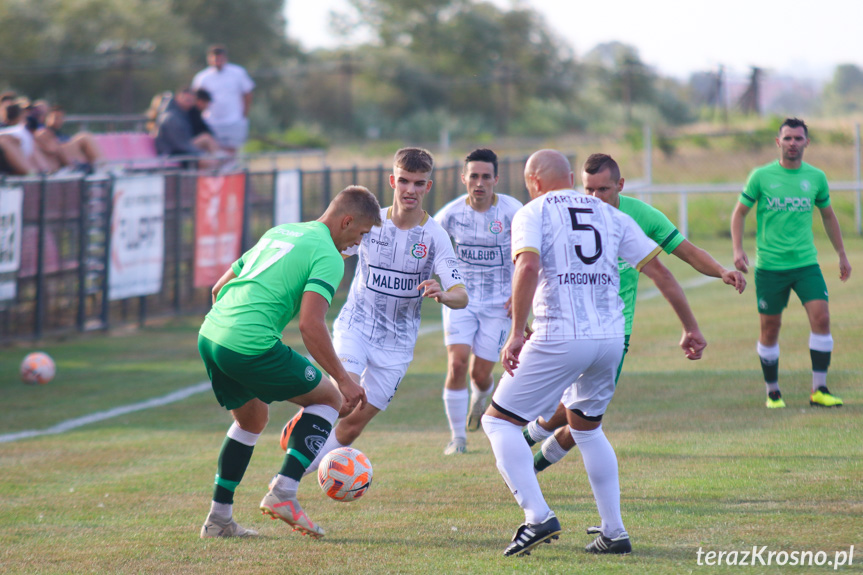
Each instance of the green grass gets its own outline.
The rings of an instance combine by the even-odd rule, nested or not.
[[[306,510],[329,531],[319,542],[289,532],[284,524],[263,518],[256,507],[281,459],[276,435],[295,409],[282,403],[273,406],[270,423],[235,499],[236,518],[265,535],[257,540],[200,540],[197,535],[208,507],[219,446],[231,419],[206,392],[174,404],[126,415],[56,435],[0,444],[0,573],[396,573],[823,573],[833,567],[699,567],[696,551],[740,551],[763,545],[774,551],[842,552],[855,545],[855,564],[841,572],[860,572],[863,558],[863,389],[860,384],[863,373],[863,296],[857,284],[863,267],[863,248],[858,237],[845,236],[857,277],[842,285],[836,278],[835,256],[823,240],[818,242],[830,292],[836,347],[828,383],[847,403],[840,411],[809,408],[808,324],[798,302],[792,300],[782,331],[781,385],[789,408],[767,412],[754,346],[757,335],[754,284],[741,297],[718,281],[686,291],[709,344],[703,361],[688,362],[676,346],[680,329],[662,298],[639,301],[631,349],[604,427],[619,456],[624,520],[636,550],[628,557],[591,557],[580,551],[590,539],[583,531],[599,519],[578,453],[541,474],[539,483],[565,529],[560,540],[526,558],[504,559],[500,553],[524,517],[498,475],[488,443],[481,432],[469,436],[469,451],[464,457],[443,457],[448,434],[440,396],[446,361],[440,331],[420,338],[413,364],[391,407],[374,421],[355,445],[368,454],[376,471],[372,489],[359,503],[339,504],[326,499],[311,481],[304,481],[300,494]],[[45,428],[71,418],[165,394],[206,379],[196,349],[197,317],[128,333],[92,334],[38,345],[58,361],[58,378],[43,387],[17,383],[17,364],[29,348],[0,349],[0,392],[4,398],[0,433]],[[698,241],[726,264],[731,257],[727,239]],[[663,255],[682,282],[696,274]],[[440,321],[434,306],[427,306],[424,325]],[[301,347],[290,327],[285,341]]]

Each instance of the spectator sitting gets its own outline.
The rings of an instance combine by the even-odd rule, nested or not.
[[[17,103],[6,105],[5,111],[7,127],[0,129],[0,135],[11,136],[20,150],[24,163],[25,173],[46,173],[51,171],[47,161],[41,151],[36,145],[33,133],[35,127],[32,121],[27,126],[27,119],[23,113],[22,107]],[[10,157],[6,156],[7,162]],[[18,157],[14,152],[13,156]]]
[[[36,143],[46,160],[50,171],[56,171],[63,167],[67,167],[87,173],[91,173],[95,164],[101,159],[101,152],[93,136],[87,132],[80,132],[71,137],[63,133],[62,129],[65,119],[65,112],[60,106],[53,106],[45,117],[45,126],[37,130],[35,134]]]
[[[194,107],[190,108],[188,113],[192,127],[193,136],[197,136],[203,133],[207,133],[213,136],[213,133],[209,126],[203,118],[203,112],[210,106],[212,99],[210,92],[202,87],[194,91],[195,99]]]
[[[6,134],[0,134],[0,175],[27,175],[32,170],[24,155],[19,142],[14,136]]]
[[[17,99],[17,94],[12,91],[7,91],[0,93],[0,128],[6,127],[10,125],[7,120],[6,111],[7,106],[13,104]]]
[[[213,155],[219,151],[219,147],[212,135],[208,133],[194,135],[192,123],[189,116],[189,112],[195,105],[195,93],[190,89],[186,88],[178,92],[168,104],[164,111],[157,121],[157,134],[155,142],[158,153],[162,155],[177,155],[198,156],[204,154]],[[213,163],[202,159],[198,164],[203,168],[212,167]]]
[[[158,120],[165,110],[173,95],[171,91],[163,91],[153,96],[150,105],[145,113],[147,118],[146,129],[148,133],[154,138],[158,135]]]

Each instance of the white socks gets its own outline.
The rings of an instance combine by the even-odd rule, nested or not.
[[[472,379],[470,382],[471,396],[476,399],[481,401],[491,396],[493,393],[495,386],[494,379],[487,390],[483,391],[478,388],[476,384]]]
[[[256,434],[243,430],[235,421],[227,432],[227,437],[228,437],[242,444],[250,447],[254,447],[261,434]]]
[[[450,426],[452,440],[459,438],[466,439],[466,429],[469,398],[468,390],[451,390],[444,387],[443,394],[443,401],[448,421]]]
[[[601,529],[603,536],[614,539],[625,531],[620,510],[620,492],[618,472],[618,465],[616,455],[600,426],[592,431],[577,431],[570,428],[571,434],[580,450],[602,522]]]
[[[224,503],[219,503],[215,501],[212,501],[209,516],[219,519],[223,523],[231,520],[232,516],[232,504]]]
[[[541,427],[537,422],[537,420],[531,420],[527,425],[527,429],[530,436],[536,443],[542,442],[543,441],[553,434],[553,431],[548,431]]]
[[[551,464],[559,462],[569,452],[562,448],[557,439],[553,434],[542,443],[541,451],[544,458]]]
[[[520,427],[510,422],[484,414],[481,420],[483,428],[491,444],[496,460],[498,469],[519,505],[524,509],[526,522],[534,524],[543,522],[548,516],[550,510],[543,496],[533,468],[533,455],[531,449],[524,440]]]

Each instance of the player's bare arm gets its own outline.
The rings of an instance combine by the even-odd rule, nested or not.
[[[468,303],[468,294],[466,290],[463,286],[453,286],[449,291],[444,291],[436,280],[431,278],[420,283],[417,287],[422,293],[422,296],[433,299],[439,303],[453,309],[462,309],[466,307]]]
[[[748,213],[750,208],[738,202],[731,216],[731,232],[733,248],[734,265],[736,269],[744,273],[748,273],[749,260],[743,248],[743,239],[745,218]]]
[[[501,363],[505,369],[511,376],[519,363],[519,356],[526,340],[527,323],[533,300],[539,280],[540,258],[538,253],[531,251],[525,251],[516,256],[513,278],[512,305],[512,326],[509,336],[502,349],[501,356]]]
[[[308,291],[303,294],[299,315],[299,327],[305,347],[316,361],[335,382],[344,399],[342,410],[351,410],[356,406],[365,404],[365,390],[355,382],[344,368],[335,351],[325,319],[329,304],[325,298],[317,293]]]
[[[679,246],[672,251],[672,254],[676,256],[704,275],[722,279],[725,284],[733,286],[739,293],[743,293],[746,286],[746,279],[740,271],[728,270],[720,264],[705,250],[695,245],[688,240],[684,240]]]
[[[217,282],[212,289],[212,301],[214,305],[221,290],[228,282],[237,277],[232,268],[229,268]]]
[[[838,220],[831,205],[820,210],[822,221],[829,239],[839,258],[839,277],[844,283],[850,277],[851,271],[851,266],[845,252],[843,238],[839,227]]]
[[[673,308],[683,327],[683,333],[680,345],[688,359],[693,360],[700,359],[707,343],[699,328],[682,288],[672,274],[657,258],[652,258],[640,271],[649,277]]]

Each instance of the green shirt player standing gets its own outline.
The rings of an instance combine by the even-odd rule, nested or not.
[[[324,318],[345,270],[341,251],[358,244],[374,225],[380,225],[380,208],[374,195],[362,186],[350,186],[337,195],[320,219],[313,222],[279,225],[266,232],[257,244],[228,269],[212,290],[214,303],[200,330],[198,346],[219,403],[231,412],[234,419],[220,452],[211,509],[201,531],[201,537],[253,536],[257,532],[241,527],[232,518],[233,495],[250,461],[255,444],[268,422],[268,403],[287,400],[304,407],[302,418],[296,424],[281,468],[260,505],[262,512],[290,524],[295,531],[322,538],[324,530],[307,516],[298,503],[296,494],[300,479],[325,442],[341,409],[350,409],[365,403],[365,394],[344,369],[335,352]],[[298,315],[301,338],[310,354],[334,380],[329,380],[303,356],[282,343],[280,335],[290,320]]]
[[[787,305],[791,290],[795,291],[807,312],[811,330],[809,342],[813,376],[810,406],[839,407],[843,403],[841,399],[831,394],[826,386],[826,376],[834,343],[831,335],[827,288],[818,263],[812,228],[813,206],[819,209],[825,230],[839,258],[839,277],[844,282],[850,277],[851,267],[844,250],[843,240],[836,216],[831,206],[826,176],[821,170],[803,162],[804,152],[809,143],[808,128],[802,120],[791,118],[782,123],[776,142],[780,152],[780,160],[756,169],[751,174],[732,215],[731,230],[735,266],[739,271],[748,272],[749,261],[743,246],[744,221],[749,211],[755,204],[757,222],[755,276],[756,293],[760,318],[760,334],[757,347],[767,390],[766,407],[782,409],[785,405],[778,385],[779,335],[783,310]]]
[[[582,179],[586,193],[597,197],[633,218],[640,228],[667,253],[675,255],[706,276],[720,278],[727,284],[732,286],[741,294],[747,283],[741,272],[725,269],[707,252],[688,241],[662,212],[640,200],[620,195],[625,181],[615,160],[606,154],[592,154],[586,161],[583,168]],[[555,414],[547,421],[541,417],[529,423],[524,430],[525,439],[532,445],[545,439],[542,448],[535,454],[534,466],[537,471],[541,471],[560,460],[576,445],[567,426],[565,406],[559,404]],[[628,350],[634,317],[638,282],[641,274],[622,260],[618,259],[620,282],[619,295],[624,304],[623,314],[625,321],[624,352],[617,370],[618,379]]]

